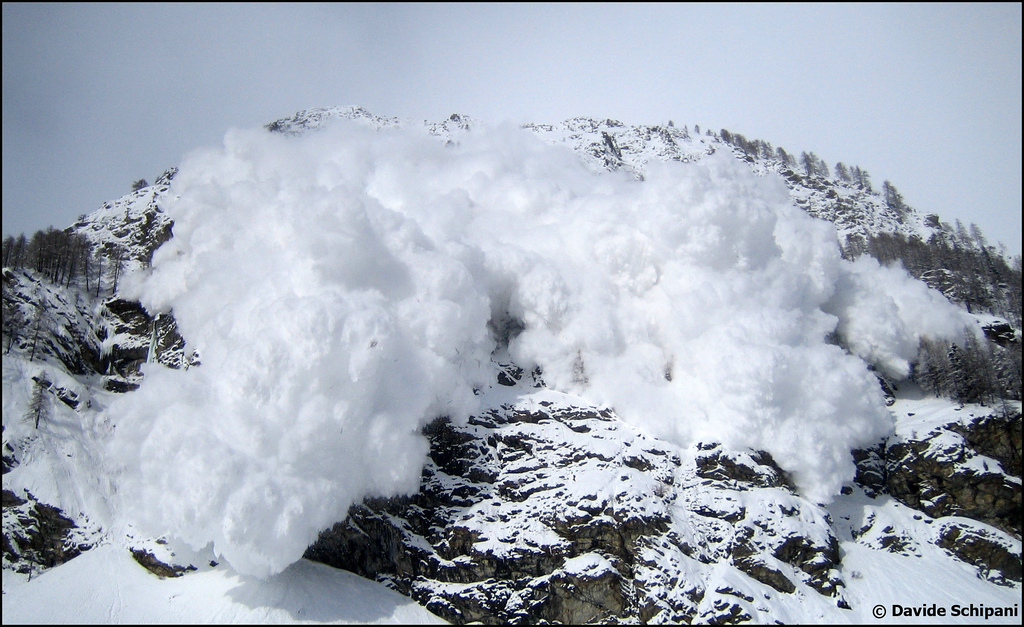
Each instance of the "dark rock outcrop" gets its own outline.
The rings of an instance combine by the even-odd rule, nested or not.
[[[179,577],[187,572],[197,570],[196,566],[190,565],[186,567],[166,563],[158,559],[151,551],[144,549],[131,549],[130,551],[135,561],[153,574],[160,578],[174,578]]]
[[[770,611],[743,600],[761,592],[713,584],[717,564],[730,564],[751,578],[787,595],[799,588],[828,597],[843,607],[838,544],[830,530],[827,513],[794,493],[784,472],[762,451],[730,451],[711,443],[685,453],[623,424],[610,411],[560,404],[555,393],[542,392],[528,400],[475,416],[462,426],[441,418],[423,430],[432,446],[419,493],[407,497],[367,500],[350,510],[349,517],[328,530],[306,551],[306,557],[379,580],[410,596],[441,617],[454,622],[729,622],[769,618]]]
[[[949,429],[961,435],[969,446],[979,453],[992,458],[999,462],[1007,473],[1016,477],[1022,477],[1022,421],[1020,412],[1009,412],[1005,414],[996,413],[976,418],[967,426],[957,423],[949,424]]]
[[[5,488],[2,493],[3,522],[2,551],[5,565],[20,573],[29,574],[61,564],[70,560],[91,548],[91,544],[83,540],[82,536],[74,533],[79,526],[58,508],[38,501],[31,493],[25,492],[24,498]]]
[[[888,493],[905,503],[934,517],[955,515],[976,519],[1021,538],[1021,491],[1020,474],[1021,418],[1019,413],[1006,417],[990,416],[979,418],[968,424],[953,423],[931,433],[922,440],[894,443],[886,450],[886,486]]]
[[[923,438],[903,439],[854,452],[857,469],[855,482],[870,496],[889,494],[904,504],[927,514],[926,523],[936,525],[937,529],[930,541],[956,558],[976,567],[980,577],[1001,584],[1021,580],[1022,563],[1019,545],[1021,534],[1021,414],[994,412],[968,420],[955,421],[930,431]],[[890,524],[877,533],[872,515],[862,529],[853,532],[855,537],[872,531],[875,548],[915,556],[921,547],[913,535]],[[1003,537],[996,529],[1010,535]],[[1011,539],[1017,538],[1017,549]]]
[[[1015,551],[1013,547],[993,533],[956,522],[951,522],[943,525],[936,544],[947,550],[961,560],[979,568],[979,575],[996,583],[1006,584],[1010,581],[1022,582],[1022,557],[1019,549]]]

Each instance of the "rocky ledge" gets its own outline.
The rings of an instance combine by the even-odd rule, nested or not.
[[[839,549],[827,511],[797,495],[770,456],[754,451],[729,451],[714,443],[683,450],[647,436],[619,420],[609,409],[581,407],[578,399],[543,390],[526,392],[516,401],[473,417],[462,426],[441,418],[424,430],[432,446],[420,492],[409,497],[366,500],[308,549],[306,557],[385,582],[452,622],[732,622],[773,620],[770,597],[801,591],[843,608],[843,582],[838,571]]]

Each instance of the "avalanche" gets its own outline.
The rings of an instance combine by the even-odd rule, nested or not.
[[[495,353],[541,375],[548,386],[610,407],[631,423],[684,447],[701,440],[769,451],[809,498],[826,503],[854,473],[850,449],[870,445],[893,430],[873,368],[892,376],[904,376],[920,336],[955,337],[966,323],[956,308],[922,285],[908,290],[908,275],[864,261],[853,264],[841,260],[834,228],[794,208],[780,179],[756,176],[731,156],[714,154],[692,164],[650,163],[641,182],[622,172],[594,174],[567,148],[548,145],[518,127],[476,128],[444,144],[422,130],[334,120],[315,132],[292,135],[233,129],[220,147],[198,151],[185,158],[163,209],[174,222],[174,237],[154,254],[152,268],[126,279],[125,297],[139,299],[150,312],[172,311],[190,347],[200,350],[203,366],[179,372],[147,363],[145,385],[113,403],[108,411],[117,428],[105,455],[125,520],[155,535],[174,534],[198,549],[210,544],[240,573],[266,577],[297,561],[320,530],[345,517],[349,506],[366,496],[415,491],[428,447],[419,429],[438,414],[461,420],[480,408],[476,392],[495,378]]]

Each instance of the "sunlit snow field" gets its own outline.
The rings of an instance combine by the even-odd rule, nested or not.
[[[225,565],[189,574],[182,578],[159,579],[137,564],[126,549],[103,545],[25,584],[23,576],[3,570],[3,624],[42,623],[323,623],[353,624],[372,623],[413,624],[446,623],[409,598],[351,573],[303,560],[268,580],[242,577]]]

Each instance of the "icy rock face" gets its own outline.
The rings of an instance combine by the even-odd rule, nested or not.
[[[933,516],[963,516],[984,522],[1019,537],[1021,533],[1021,414],[1015,413],[1005,416],[993,415],[976,419],[966,426],[954,423],[934,431],[918,441],[897,442],[890,445],[886,452],[886,485],[888,493],[908,505]]]
[[[172,181],[177,172],[177,168],[170,168],[159,177],[154,185],[141,188],[116,200],[104,203],[98,210],[79,219],[70,229],[88,239],[111,259],[121,259],[126,271],[148,266],[154,251],[171,238],[173,222],[163,211],[159,205],[166,199]]]
[[[536,391],[469,419],[465,426],[438,419],[425,430],[432,446],[419,493],[409,497],[368,500],[351,510],[349,518],[323,533],[305,556],[388,583],[453,622],[535,622],[678,621],[723,622],[772,620],[771,605],[753,599],[792,593],[823,595],[841,607],[843,584],[838,574],[839,550],[825,511],[795,494],[782,470],[765,453],[726,450],[712,443],[685,450],[653,438],[620,421],[610,410],[582,405],[579,400],[549,391]],[[722,579],[721,565],[746,576]]]
[[[198,358],[192,354],[186,355],[184,341],[179,332],[173,315],[160,313],[153,317],[136,301],[129,301],[117,298],[112,298],[104,303],[104,311],[109,313],[107,320],[114,336],[121,340],[109,347],[110,359],[115,365],[114,370],[126,377],[138,380],[142,376],[137,373],[137,364],[151,358],[154,361],[170,368],[178,369],[195,365]],[[116,364],[122,365],[119,369]]]
[[[113,297],[97,303],[79,290],[52,284],[24,271],[5,269],[3,276],[4,311],[28,321],[27,330],[12,340],[12,349],[36,360],[51,358],[59,362],[68,373],[76,375],[104,375],[104,388],[111,391],[124,392],[136,389],[141,379],[138,366],[151,357],[155,361],[171,368],[181,368],[196,363],[197,357],[184,355],[184,342],[171,315],[159,314],[154,318],[137,302]],[[50,390],[62,401],[74,409],[79,401],[77,391],[58,387]]]
[[[2,493],[3,523],[2,545],[3,567],[25,574],[32,574],[61,564],[90,549],[93,543],[79,526],[58,508],[38,501],[30,492],[23,492],[24,499],[10,490],[4,489]]]
[[[25,330],[12,340],[11,350],[24,350],[33,358],[51,356],[62,364],[69,373],[82,374],[103,370],[101,350],[102,321],[93,309],[93,303],[81,297],[80,293],[50,283],[26,272],[5,268],[3,272],[3,309],[5,317],[9,315],[18,317],[25,321]]]
[[[183,354],[184,344],[172,315],[158,314],[154,320],[137,301],[128,301],[112,294],[115,275],[121,278],[134,271],[147,267],[154,251],[171,237],[172,222],[159,206],[166,197],[177,169],[171,168],[158,179],[156,184],[132,192],[79,219],[69,230],[88,239],[103,255],[92,264],[98,264],[103,277],[98,286],[94,280],[85,290],[82,285],[68,287],[43,280],[34,272],[5,268],[2,279],[4,315],[21,318],[23,331],[11,340],[11,349],[32,361],[53,358],[71,375],[104,374],[104,388],[121,393],[136,389],[141,379],[137,366],[149,358],[171,368],[180,368],[195,362],[194,358]],[[71,405],[74,401],[69,395],[60,397]]]
[[[931,542],[958,559],[976,567],[980,577],[1004,585],[1022,580],[1022,560],[1019,540],[1021,536],[1021,417],[1020,412],[995,413],[968,420],[946,424],[916,438],[897,438],[891,442],[884,442],[871,449],[854,452],[858,469],[855,483],[871,496],[879,497],[888,494],[929,517],[914,516],[935,527],[925,537],[892,524],[868,519],[861,528],[852,530],[855,538],[874,537],[868,542],[883,550],[914,556],[921,541]]]

